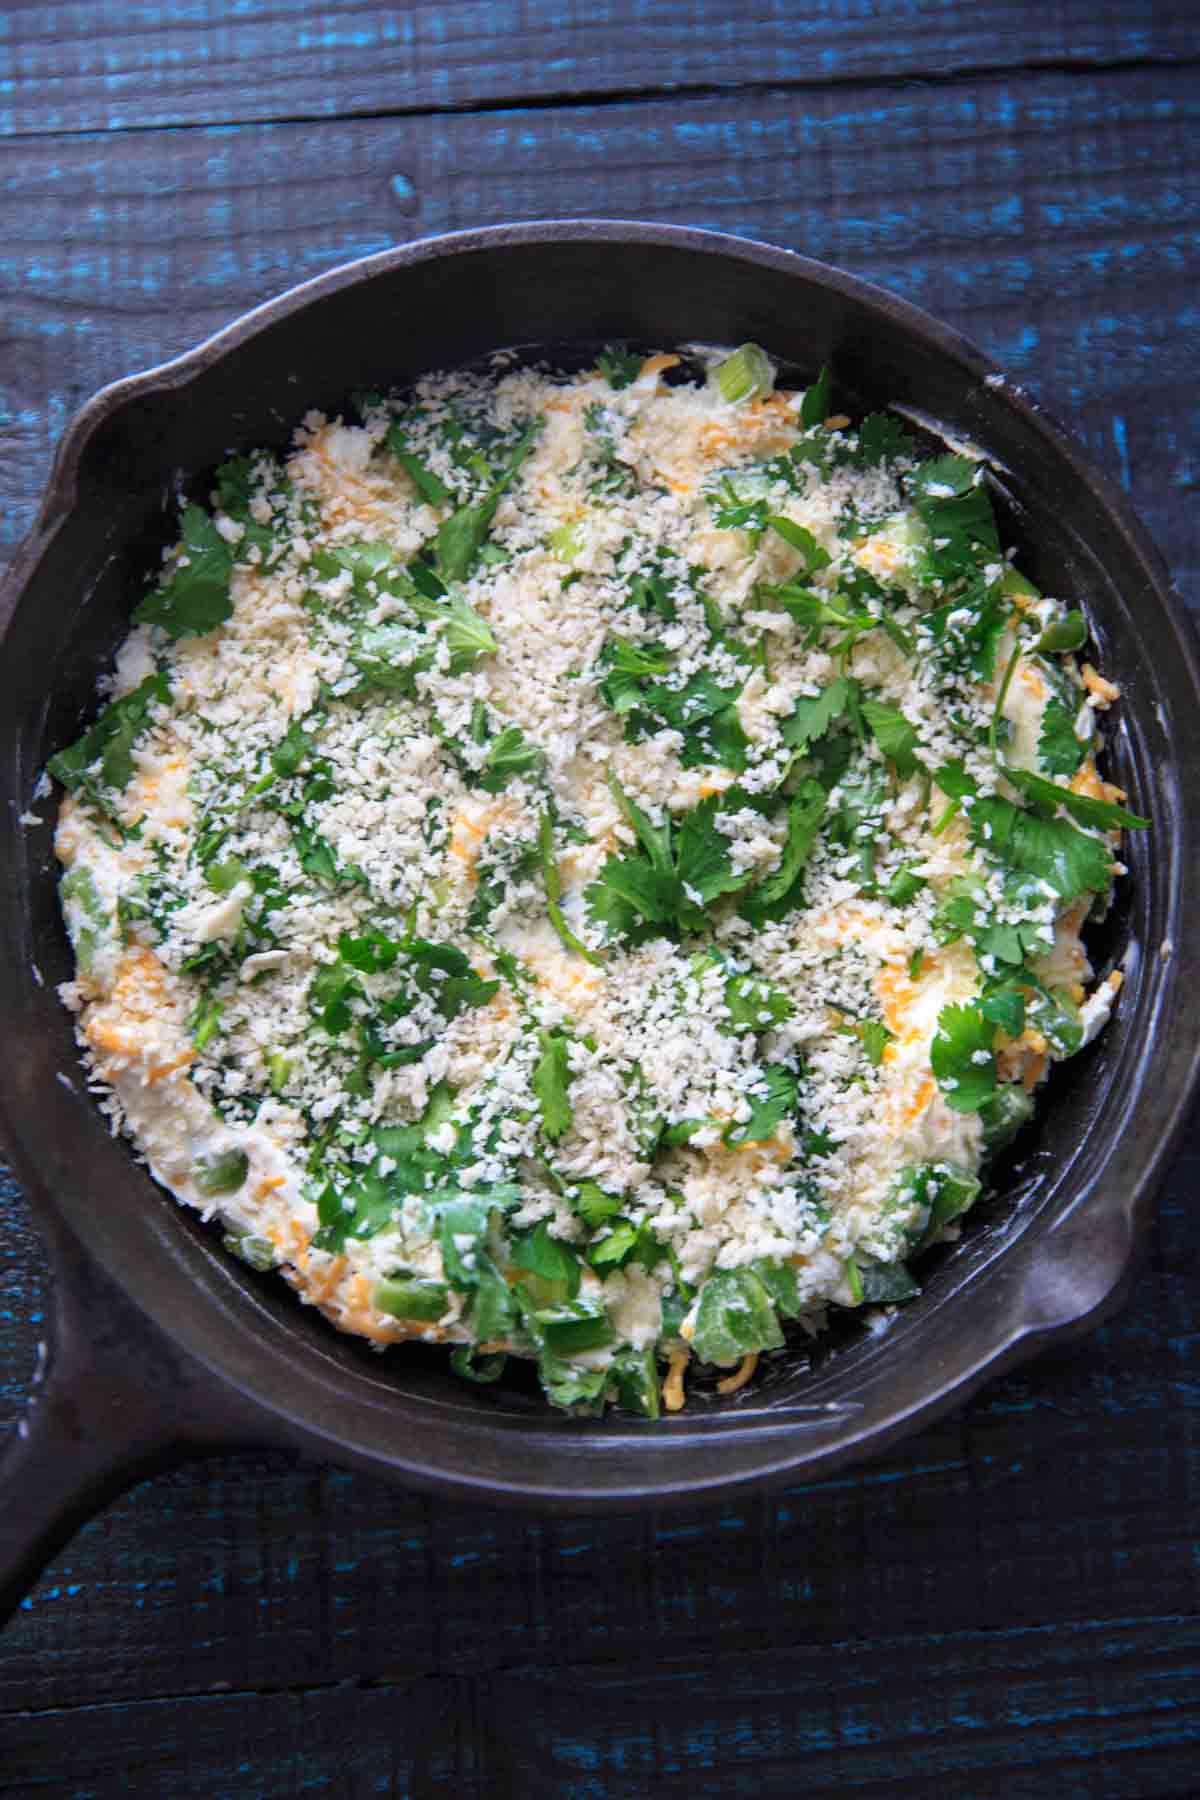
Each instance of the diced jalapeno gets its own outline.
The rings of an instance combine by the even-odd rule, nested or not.
[[[904,1302],[918,1296],[922,1290],[902,1263],[881,1263],[864,1257],[857,1259],[862,1301],[868,1304],[892,1304]]]
[[[1033,1115],[1035,1108],[1033,1097],[1021,1088],[1010,1083],[1002,1085],[980,1111],[979,1115],[983,1128],[983,1146],[987,1152],[996,1152],[1010,1144]]]
[[[270,1240],[258,1236],[229,1233],[223,1237],[224,1247],[259,1272],[266,1272],[276,1266],[276,1252]]]
[[[568,1356],[605,1347],[614,1340],[615,1333],[604,1309],[580,1300],[537,1310],[532,1316],[548,1350],[559,1356]]]
[[[619,1404],[626,1410],[650,1419],[657,1419],[660,1415],[660,1388],[654,1348],[650,1346],[639,1351],[631,1349],[620,1354],[614,1359],[613,1367]]]
[[[249,1159],[245,1151],[240,1149],[231,1149],[210,1157],[199,1157],[193,1167],[193,1180],[202,1193],[211,1196],[231,1194],[241,1188],[247,1177],[249,1169]]]
[[[396,1276],[383,1278],[375,1285],[373,1303],[376,1309],[399,1319],[435,1322],[447,1312],[449,1301],[449,1289],[442,1284],[422,1279]]]

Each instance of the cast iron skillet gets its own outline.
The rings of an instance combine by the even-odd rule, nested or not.
[[[0,1015],[6,1054],[0,1125],[53,1256],[55,1330],[31,1403],[0,1464],[0,1606],[13,1603],[78,1522],[132,1480],[183,1456],[244,1443],[295,1446],[449,1496],[572,1511],[725,1496],[736,1485],[823,1471],[878,1450],[1046,1341],[1090,1322],[1120,1289],[1198,1077],[1194,979],[1200,840],[1200,677],[1191,630],[1162,563],[1123,501],[1059,428],[969,344],[909,305],[817,262],[729,237],[656,225],[575,221],[480,230],[409,245],[337,270],[262,307],[184,357],[100,392],[67,429],[43,508],[0,597],[4,891]],[[253,1276],[153,1184],[86,1095],[68,1019],[53,991],[70,966],[55,899],[51,802],[39,827],[19,825],[49,752],[75,737],[148,569],[171,534],[179,485],[201,479],[230,449],[282,443],[308,406],[338,411],[355,389],[402,385],[427,369],[466,363],[499,346],[536,346],[577,365],[610,337],[647,347],[759,340],[806,379],[828,361],[847,409],[911,408],[985,449],[995,468],[1005,534],[1040,587],[1086,603],[1102,663],[1124,686],[1110,759],[1153,829],[1128,844],[1132,875],[1095,954],[1125,959],[1126,985],[1109,1031],[1056,1075],[1052,1101],[957,1246],[926,1262],[926,1292],[880,1337],[850,1325],[818,1361],[795,1355],[766,1386],[656,1425],[555,1417],[519,1385],[477,1391],[455,1381],[442,1358],[408,1350],[381,1359],[336,1333],[277,1282]]]

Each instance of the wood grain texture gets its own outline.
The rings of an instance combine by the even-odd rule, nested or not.
[[[103,382],[176,352],[293,281],[409,237],[507,218],[605,213],[686,222],[775,240],[888,285],[974,337],[1076,429],[1099,462],[1126,484],[1184,584],[1200,593],[1200,518],[1194,504],[1200,400],[1195,379],[1200,186],[1195,177],[1200,88],[1191,70],[1096,76],[1051,75],[922,89],[853,88],[810,95],[762,94],[750,106],[734,97],[403,120],[104,135],[16,142],[0,169],[7,234],[0,248],[0,424],[9,446],[0,469],[0,546],[9,550],[28,525],[55,439],[73,408]]]
[[[168,1800],[197,1794],[197,1764],[214,1794],[289,1800],[301,1792],[350,1796],[446,1793],[463,1800],[519,1795],[528,1800],[612,1800],[623,1795],[683,1800],[755,1795],[794,1800],[799,1776],[811,1799],[927,1792],[926,1781],[985,1800],[1054,1794],[1057,1800],[1124,1794],[1179,1796],[1180,1758],[1197,1754],[1200,1629],[1174,1615],[1136,1623],[910,1636],[868,1646],[855,1640],[660,1661],[634,1659],[618,1668],[523,1664],[474,1680],[448,1672],[423,1679],[341,1682],[302,1691],[207,1696],[92,1708],[83,1731],[64,1742],[62,1713],[26,1713],[6,1721],[9,1750],[32,1773],[23,1792],[82,1800],[107,1791],[94,1780],[97,1766],[133,1770],[127,1792]],[[896,1703],[896,1663],[905,1663],[921,1698]],[[1180,1640],[1170,1660],[1159,1649],[1168,1632]]]
[[[268,1455],[229,1457],[179,1470],[128,1494],[68,1545],[0,1640],[0,1795],[11,1796],[450,1796],[456,1800],[938,1795],[940,1800],[1191,1800],[1200,1755],[1200,1286],[1196,1278],[1200,1123],[1169,1179],[1146,1264],[1124,1310],[1100,1331],[992,1384],[965,1409],[864,1469],[710,1513],[556,1522],[431,1503],[370,1478]],[[668,219],[755,234],[843,264],[914,299],[973,336],[1071,425],[1130,494],[1198,604],[1196,281],[1200,251],[1195,10],[1191,5],[835,0],[732,14],[713,0],[608,0],[577,15],[540,3],[384,9],[181,0],[167,7],[21,6],[0,17],[0,127],[16,134],[0,165],[0,556],[27,525],[64,419],[100,383],[172,354],[289,283],[389,243],[466,224],[583,212]],[[43,1255],[17,1188],[0,1182],[0,1425],[26,1394],[49,1297]],[[669,84],[717,88],[754,81],[755,90],[621,98]],[[1014,71],[956,81],[956,69]]]
[[[14,1422],[32,1381],[38,1353],[38,1345],[47,1332],[48,1283],[43,1250],[19,1186],[7,1169],[0,1163],[0,1431]]]
[[[553,0],[460,0],[379,8],[358,0],[337,0],[316,12],[303,0],[246,0],[235,8],[213,0],[167,5],[101,0],[98,5],[28,4],[7,10],[0,22],[0,133],[36,133],[436,111],[683,88],[764,87],[786,82],[813,88],[850,80],[932,78],[1043,65],[1167,64],[1200,54],[1200,22],[1189,0],[1062,0],[1034,7],[1021,0],[813,0],[804,6],[770,0],[732,9],[722,0],[608,0],[584,7]]]

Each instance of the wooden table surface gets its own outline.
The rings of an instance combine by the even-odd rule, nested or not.
[[[1194,1797],[1200,1790],[1200,1251],[1198,1126],[1169,1179],[1141,1278],[1111,1324],[987,1387],[967,1408],[864,1469],[719,1511],[563,1523],[432,1503],[366,1477],[266,1453],[196,1463],[137,1488],[78,1534],[0,1637],[0,1793],[15,1796],[451,1795],[453,1799],[869,1795]],[[1096,461],[1128,489],[1192,603],[1200,606],[1200,11],[1195,0],[754,0],[737,8],[712,0],[461,0],[396,8],[289,0],[100,0],[100,4],[17,4],[0,14],[0,551],[8,556],[30,522],[63,421],[97,385],[178,352],[256,302],[342,261],[430,232],[515,218],[605,215],[676,221],[757,236],[841,264],[916,301],[974,338],[1078,432]],[[15,1420],[29,1389],[48,1289],[44,1255],[18,1188],[0,1188],[0,1421]]]

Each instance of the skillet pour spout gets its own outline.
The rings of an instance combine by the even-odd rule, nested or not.
[[[581,221],[492,228],[413,243],[338,269],[261,307],[178,360],[104,389],[67,428],[40,516],[0,590],[4,909],[0,962],[0,1018],[11,1055],[0,1091],[0,1129],[56,1265],[55,1335],[31,1404],[0,1461],[0,1609],[13,1603],[77,1523],[128,1483],[176,1458],[249,1442],[299,1448],[445,1495],[552,1510],[597,1511],[723,1498],[740,1486],[811,1476],[880,1451],[1043,1343],[1091,1324],[1119,1296],[1196,1088],[1200,1045],[1195,1009],[1185,1011],[1200,920],[1200,673],[1192,629],[1160,559],[1124,501],[1056,423],[970,344],[913,307],[841,272],[784,251],[721,235],[650,224]],[[1107,755],[1111,771],[1152,826],[1123,849],[1131,869],[1093,955],[1124,970],[1125,986],[1108,1031],[1054,1076],[1046,1105],[955,1245],[933,1253],[923,1295],[879,1334],[852,1325],[816,1358],[788,1351],[764,1386],[655,1424],[553,1416],[518,1385],[472,1390],[420,1347],[378,1359],[222,1251],[217,1238],[158,1189],[91,1103],[56,985],[72,972],[56,901],[52,824],[21,826],[49,753],[77,735],[148,570],[172,536],[178,496],[234,450],[284,445],[293,418],[311,406],[339,413],[355,390],[404,387],[425,371],[475,362],[500,347],[580,368],[609,340],[646,348],[759,341],[798,386],[828,363],[846,412],[894,411],[986,456],[1005,539],[1039,588],[1084,606],[1102,660],[1124,689]]]

